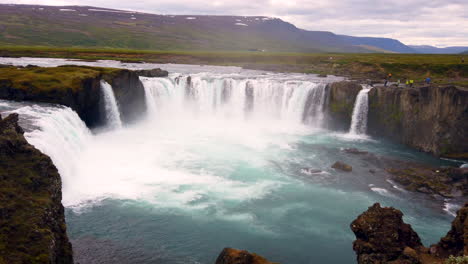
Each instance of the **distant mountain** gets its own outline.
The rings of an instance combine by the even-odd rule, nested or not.
[[[395,39],[385,38],[362,37],[358,37],[348,36],[342,35],[341,37],[350,44],[363,46],[364,45],[375,47],[391,52],[402,53],[417,53],[417,51]]]
[[[468,50],[468,47],[461,47],[463,46],[458,47],[454,47],[438,48],[433,46],[423,45],[409,45],[409,47],[413,49],[417,52],[419,53],[430,54],[457,54]]]
[[[461,54],[468,54],[468,50],[465,51],[460,53]]]
[[[309,31],[300,29],[289,23],[277,18],[258,16],[209,16],[187,15],[161,15],[86,6],[61,6],[15,5],[0,5],[0,45],[33,45],[67,47],[71,46],[80,47],[101,47],[158,50],[193,50],[299,52],[391,52],[412,53],[416,51],[396,40],[383,38],[351,37],[324,31]]]

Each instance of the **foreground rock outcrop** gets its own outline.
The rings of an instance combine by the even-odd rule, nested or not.
[[[401,264],[419,263],[423,264],[436,263],[443,263],[450,255],[455,256],[460,256],[467,255],[468,251],[468,204],[458,211],[456,219],[452,222],[452,228],[447,235],[439,243],[428,248],[423,246],[419,237],[409,224],[404,223],[402,219],[403,213],[396,209],[389,207],[382,207],[377,202],[350,224],[351,228],[357,238],[353,243],[353,249],[357,255],[357,260],[359,264],[367,264],[388,263]]]
[[[103,98],[101,92],[100,81],[103,80],[111,84],[117,101],[118,102],[122,120],[125,124],[141,117],[146,110],[146,104],[144,88],[136,72],[124,69],[120,69],[80,66],[61,66],[48,68],[36,67],[10,67],[0,68],[0,99],[20,101],[32,101],[59,104],[67,106],[73,109],[88,126],[93,127],[104,123],[105,118]]]
[[[23,135],[23,130],[18,126],[18,114],[12,114],[4,119],[0,118],[0,263],[14,264],[19,263],[60,263],[64,264],[73,263],[72,248],[67,236],[64,213],[64,209],[61,203],[62,196],[60,175],[49,157],[43,154],[27,142]]]
[[[216,264],[276,264],[272,262],[270,262],[264,258],[254,253],[251,253],[247,251],[230,248],[224,248],[223,250],[218,257],[215,263]]]
[[[368,133],[373,136],[385,137],[423,151],[439,156],[468,159],[468,142],[467,138],[468,124],[468,90],[451,86],[444,87],[430,86],[428,87],[412,88],[378,87],[373,88],[369,93]]]

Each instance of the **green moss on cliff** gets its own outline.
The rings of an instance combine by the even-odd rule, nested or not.
[[[345,102],[332,102],[334,103],[330,103],[330,108],[333,113],[340,114],[351,117],[352,115],[353,107],[354,106]]]
[[[64,222],[63,208],[61,204],[61,183],[59,174],[49,158],[27,143],[22,134],[22,130],[17,125],[17,116],[13,115],[2,120],[0,116],[0,247],[0,263],[72,263],[72,252],[66,233]]]
[[[60,67],[43,68],[41,67],[28,67],[22,68],[10,67],[0,68],[0,83],[8,83],[14,88],[23,90],[34,89],[44,92],[48,92],[56,90],[69,90],[76,91],[82,88],[81,84],[84,79],[102,77],[107,80],[111,80],[113,76],[124,70],[119,69],[95,67],[77,66],[62,66]]]

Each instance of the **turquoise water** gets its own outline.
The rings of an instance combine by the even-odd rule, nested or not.
[[[281,135],[282,140],[271,140],[269,144],[252,148],[248,146],[210,137],[211,141],[205,141],[202,134],[193,145],[184,147],[187,154],[164,165],[168,170],[186,171],[194,178],[204,175],[218,175],[216,179],[203,180],[189,179],[185,182],[177,182],[177,187],[165,191],[134,199],[104,199],[97,203],[78,209],[66,209],[68,229],[76,250],[82,254],[77,257],[87,264],[100,258],[101,263],[126,263],[213,263],[223,247],[242,248],[263,255],[273,261],[284,263],[355,263],[355,256],[351,248],[354,236],[349,227],[352,220],[375,202],[401,209],[405,215],[405,221],[410,222],[426,244],[434,243],[448,231],[452,217],[446,214],[431,201],[419,196],[397,190],[380,176],[369,173],[369,169],[382,169],[372,160],[367,160],[359,156],[343,153],[340,148],[355,147],[378,154],[425,162],[439,162],[429,156],[409,150],[404,147],[374,140],[351,140],[326,131],[296,134]],[[355,167],[352,173],[335,172],[330,165],[337,160],[342,160]],[[326,172],[318,175],[306,175],[299,171],[305,167],[320,169]],[[372,190],[368,184],[387,190],[381,194]],[[175,153],[175,145],[169,144]]]
[[[187,74],[177,85],[175,81],[179,74],[163,79],[143,79],[147,95],[149,116],[135,125],[90,132],[72,109],[47,105],[37,105],[0,101],[0,112],[18,111],[29,142],[51,157],[62,177],[63,195],[68,230],[78,263],[213,263],[224,247],[246,249],[264,256],[272,261],[288,264],[321,263],[355,263],[355,255],[352,249],[353,234],[348,226],[353,220],[375,202],[400,209],[426,245],[437,242],[449,229],[453,216],[442,209],[443,202],[402,190],[387,180],[384,170],[389,158],[418,162],[440,166],[461,164],[437,159],[396,144],[363,136],[357,137],[313,128],[324,127],[323,109],[326,82],[334,79],[322,79],[307,75],[247,72],[239,68],[203,67],[176,65],[162,65],[172,72],[191,73],[192,98],[186,99]],[[19,63],[49,66],[75,63],[63,60],[20,58]],[[136,68],[155,68],[149,64],[124,64],[99,60],[91,65]],[[255,87],[253,112],[246,114],[245,104],[247,83]],[[330,167],[337,160],[353,165],[352,173],[338,172]],[[344,153],[343,149],[352,147],[368,151],[374,155],[356,155]],[[322,173],[309,175],[302,172],[304,168],[319,169]],[[313,107],[306,110],[309,94],[315,94]],[[304,112],[311,113],[306,126],[302,124]]]

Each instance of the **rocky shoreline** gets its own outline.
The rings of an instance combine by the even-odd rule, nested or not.
[[[463,264],[468,262],[468,203],[458,211],[455,219],[453,220],[451,228],[445,236],[441,238],[439,242],[426,248],[422,243],[418,234],[412,229],[411,225],[407,224],[403,221],[403,214],[400,210],[390,207],[381,207],[380,203],[375,203],[366,211],[357,217],[349,226],[357,238],[353,243],[353,249],[357,256],[357,264],[364,264]],[[219,255],[215,264],[274,264],[264,258],[255,254],[246,251],[229,248],[225,248]]]
[[[387,207],[382,207],[377,202],[350,224],[350,226],[357,238],[353,243],[353,249],[357,255],[357,262],[360,264],[395,263],[393,264],[414,263],[426,264],[433,263],[447,263],[448,257],[460,257],[464,261],[455,263],[466,263],[468,259],[468,203],[457,212],[457,216],[452,223],[451,229],[446,236],[442,237],[438,244],[432,245],[428,248],[423,245],[417,233],[412,229],[411,225],[404,223],[402,219],[403,213],[395,208]]]

